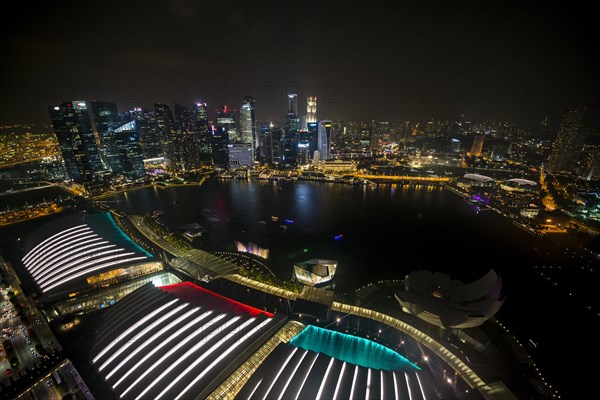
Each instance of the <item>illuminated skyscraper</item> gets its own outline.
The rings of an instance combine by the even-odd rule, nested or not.
[[[161,148],[162,146],[164,156],[168,159],[170,164],[174,167],[177,161],[176,152],[176,137],[177,133],[174,120],[169,105],[157,103],[155,105],[155,113],[158,130],[160,136]]]
[[[49,111],[68,174],[73,181],[84,184],[85,188],[90,188],[93,180],[93,174],[102,170],[103,166],[101,160],[88,109],[88,104],[84,101],[70,101],[62,103],[60,106],[50,106]]]
[[[251,143],[230,143],[226,146],[228,147],[229,167],[231,169],[246,167],[251,167],[253,164],[253,147]]]
[[[569,170],[573,167],[578,155],[578,150],[576,147],[577,138],[584,114],[586,108],[568,108],[565,112],[555,140],[553,144],[547,167],[547,172],[564,172]]]
[[[320,156],[320,160],[326,160],[330,159],[331,155],[332,124],[332,121],[328,120],[318,122],[318,149]]]
[[[288,119],[292,116],[294,117],[292,118],[297,118],[298,114],[297,107],[297,94],[288,94],[288,100],[289,104],[288,111]]]
[[[94,126],[97,133],[99,144],[99,151],[104,167],[117,174],[120,174],[122,170],[113,131],[119,126],[120,120],[116,104],[112,103],[96,101],[91,101],[90,105],[92,113]]]
[[[233,113],[225,104],[223,108],[217,111],[217,125],[213,129],[212,145],[213,161],[216,167],[223,169],[229,168],[229,163],[228,146],[230,142],[238,142],[238,138],[236,126]]]
[[[161,146],[160,137],[155,114],[147,110],[137,107],[130,111],[129,112],[130,116],[136,121],[136,125],[139,135],[139,139],[142,152],[144,159],[148,159],[162,157],[164,156]]]
[[[317,98],[315,97],[308,97],[307,100],[307,111],[306,120],[307,124],[317,122]]]
[[[202,164],[212,164],[212,134],[209,126],[207,104],[205,103],[197,102],[194,107],[195,131],[196,141],[198,149],[198,155]]]
[[[140,136],[135,119],[131,119],[129,122],[123,121],[121,126],[114,129],[112,136],[115,142],[115,147],[119,161],[119,165],[121,169],[119,173],[126,177],[130,181],[142,179],[145,175],[142,151],[139,140]]]
[[[240,121],[241,143],[248,143],[252,144],[252,161],[257,159],[256,150],[259,146],[259,139],[256,133],[255,110],[255,99],[251,96],[245,96],[240,112]]]
[[[196,125],[195,116],[190,108],[179,104],[175,102],[174,109],[174,119],[177,132],[174,143],[174,153],[176,160],[178,170],[189,170],[198,168],[200,165],[200,161],[196,137]]]
[[[474,139],[472,147],[470,152],[469,153],[470,156],[479,157],[481,156],[483,148],[484,141],[485,139],[485,134],[481,133],[476,133]]]

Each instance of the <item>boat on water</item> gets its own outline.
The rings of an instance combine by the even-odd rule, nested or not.
[[[275,222],[277,222],[279,219],[279,217],[275,216],[271,216],[271,220]]]
[[[258,223],[263,226],[267,225],[265,224],[267,223],[263,220],[259,220]]]

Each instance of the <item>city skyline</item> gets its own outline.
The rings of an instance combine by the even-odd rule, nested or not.
[[[309,96],[319,97],[319,113],[333,119],[448,119],[465,112],[472,119],[539,120],[561,114],[566,107],[587,106],[589,124],[598,124],[597,62],[592,54],[595,33],[589,19],[594,14],[576,7],[564,10],[545,3],[511,4],[468,4],[404,3],[354,8],[331,2],[324,4],[309,1],[277,6],[263,1],[253,5],[237,1],[227,6],[218,3],[174,1],[153,8],[134,3],[123,4],[105,3],[85,10],[76,5],[62,9],[44,6],[19,13],[4,27],[2,47],[7,61],[0,72],[11,79],[2,81],[0,122],[44,122],[44,107],[70,98],[114,102],[123,110],[137,106],[149,108],[155,102],[191,104],[197,100],[216,105],[239,104],[246,95],[255,97],[258,120],[272,120],[286,111],[283,101],[293,91],[303,100]],[[251,63],[221,61],[219,43],[228,42],[228,52],[238,60],[253,59]],[[209,40],[209,32],[216,27],[223,28],[218,41]],[[282,38],[275,32],[290,25],[307,29],[290,29]],[[199,31],[199,46],[190,45],[196,36],[189,33]],[[298,46],[298,51],[283,51],[288,46]],[[304,51],[302,43],[317,43]],[[337,43],[338,34],[350,39]],[[106,23],[118,29],[102,30]],[[274,54],[278,63],[269,62]],[[103,52],[97,57],[95,48]]]

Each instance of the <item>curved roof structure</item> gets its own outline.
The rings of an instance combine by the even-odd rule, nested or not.
[[[149,285],[144,286],[120,301],[108,310],[92,351],[92,363],[120,399],[192,399],[205,397],[242,363],[246,357],[258,347],[261,338],[286,319],[233,301],[189,283],[184,283],[160,288]]]
[[[470,174],[466,174],[462,177],[465,179],[476,181],[482,183],[492,183],[496,181],[492,178],[487,176],[476,174],[468,173]]]
[[[395,296],[402,306],[413,314],[424,320],[437,326],[461,328],[466,328],[478,326],[491,317],[498,311],[504,302],[504,298],[501,292],[502,279],[492,270],[477,281],[466,284],[458,280],[451,279],[448,275],[437,272],[425,271],[414,271],[405,277],[405,290],[398,293]]]
[[[511,183],[513,183],[520,186],[537,186],[538,184],[539,183],[530,180],[519,178],[514,178],[506,181],[506,182]]]
[[[41,227],[26,238],[25,245],[26,252],[22,262],[40,290],[44,293],[71,291],[88,286],[88,278],[146,261],[153,260],[151,255],[125,235],[117,225],[109,213],[101,214],[80,214],[67,216],[51,222]]]
[[[366,367],[338,359],[325,354],[299,348],[289,344],[281,343],[275,349],[253,374],[238,394],[237,398],[244,399],[385,399],[418,399],[435,398],[431,376],[426,371],[391,371]]]

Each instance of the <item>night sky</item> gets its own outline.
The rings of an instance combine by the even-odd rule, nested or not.
[[[287,92],[297,92],[301,95],[300,109],[303,115],[306,95],[317,95],[319,118],[398,119],[456,118],[462,112],[469,120],[502,119],[513,121],[540,121],[547,115],[556,123],[565,107],[587,105],[586,123],[598,126],[599,94],[596,13],[588,6],[573,1],[555,5],[544,2],[496,2],[442,3],[374,1],[351,2],[311,1],[231,1],[227,2],[178,0],[161,2],[143,1],[54,1],[42,6],[21,0],[12,10],[3,12],[1,40],[0,122],[49,122],[46,105],[72,99],[114,101],[122,112],[133,106],[151,107],[154,102],[191,104],[195,100],[207,101],[212,111],[225,102],[235,109],[246,93],[257,97],[257,119],[284,119]]]

